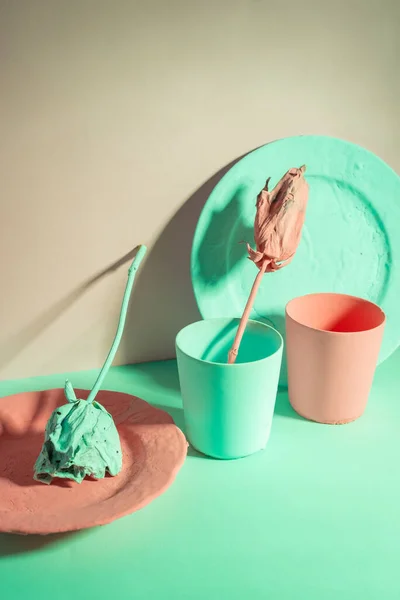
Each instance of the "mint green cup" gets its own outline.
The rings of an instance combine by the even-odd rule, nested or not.
[[[187,436],[193,447],[202,453],[218,459],[233,459],[245,457],[265,448],[269,438],[275,404],[282,357],[283,339],[279,332],[264,323],[253,321],[248,322],[241,344],[236,363],[227,365],[228,352],[232,345],[240,319],[217,318],[196,322],[187,326],[178,333],[176,340],[177,359]]]

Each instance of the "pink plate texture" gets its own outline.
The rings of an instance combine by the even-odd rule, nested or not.
[[[135,396],[111,391],[101,391],[96,398],[113,416],[120,435],[123,454],[123,467],[120,475],[99,480],[86,479],[80,484],[67,480],[55,480],[50,486],[33,480],[33,466],[43,443],[45,426],[51,413],[56,407],[65,403],[63,389],[53,389],[48,391],[27,392],[0,399],[0,531],[23,534],[47,534],[78,530],[103,525],[140,509],[160,495],[170,486],[183,463],[187,453],[187,443],[184,435],[175,425],[171,416]],[[84,399],[89,395],[87,390],[76,390],[77,396]]]

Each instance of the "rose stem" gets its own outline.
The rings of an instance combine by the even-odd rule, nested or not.
[[[131,292],[136,273],[147,249],[145,245],[141,245],[138,249],[137,253],[128,271],[128,278],[122,303],[119,321],[116,334],[111,348],[105,362],[87,399],[88,402],[93,402],[110,367],[117,351],[122,335],[125,323],[128,306]]]
[[[236,360],[238,353],[240,344],[242,339],[257,292],[268,263],[265,259],[256,277],[254,282],[241,319],[239,325],[232,347],[228,354],[228,363],[233,364]]]

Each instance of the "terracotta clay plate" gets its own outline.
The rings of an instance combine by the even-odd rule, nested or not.
[[[175,425],[170,415],[131,395],[109,391],[100,391],[97,398],[113,416],[120,434],[123,453],[123,469],[118,476],[97,480],[86,479],[80,484],[66,480],[55,480],[50,486],[33,481],[33,466],[42,446],[45,426],[52,411],[58,406],[65,403],[63,389],[54,389],[49,391],[28,392],[0,399],[0,531],[24,534],[47,534],[77,530],[105,524],[142,508],[166,490],[173,481],[185,459],[187,451],[187,443],[183,434]],[[75,390],[79,398],[87,398],[89,391]]]

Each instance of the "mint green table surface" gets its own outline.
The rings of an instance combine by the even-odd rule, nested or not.
[[[47,538],[0,535],[0,597],[6,600],[136,599],[229,600],[389,600],[400,597],[400,357],[398,351],[378,369],[367,411],[359,421],[343,426],[323,426],[298,418],[289,405],[286,394],[279,394],[268,450],[241,460],[224,462],[205,458],[191,451],[173,486],[161,497],[141,511],[104,527],[73,534]],[[103,387],[135,394],[170,411],[179,426],[184,426],[175,361],[112,368]],[[67,374],[55,376],[0,383],[0,396],[22,391],[62,386]],[[90,387],[97,373],[93,371],[67,375],[76,387]]]

